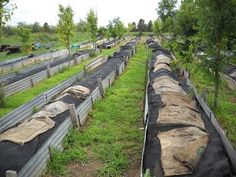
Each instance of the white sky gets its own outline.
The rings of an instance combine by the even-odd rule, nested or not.
[[[66,5],[70,5],[74,12],[74,21],[77,22],[81,19],[85,19],[87,12],[92,8],[97,12],[98,18],[98,26],[106,26],[110,20],[116,17],[120,17],[120,18],[127,26],[127,23],[135,21],[137,23],[140,18],[144,19],[146,23],[150,20],[153,20],[157,18],[157,14],[156,9],[158,5],[159,0],[10,0],[11,3],[15,3],[17,5],[17,9],[15,10],[11,20],[8,24],[15,25],[19,22],[33,23],[36,21],[43,25],[44,21],[49,23],[49,25],[53,25],[57,24],[58,4]]]

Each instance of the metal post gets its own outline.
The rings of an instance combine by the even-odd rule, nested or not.
[[[7,170],[6,173],[6,177],[17,177],[17,172],[12,170]]]
[[[100,93],[102,97],[103,99],[104,97],[104,89],[102,85],[102,80],[103,79],[99,78],[97,79]]]
[[[79,123],[78,118],[76,114],[75,105],[73,104],[69,104],[69,105],[70,116],[72,121],[73,126],[78,127],[79,127],[80,124]]]

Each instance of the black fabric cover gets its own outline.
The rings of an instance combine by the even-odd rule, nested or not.
[[[182,175],[178,177],[233,177],[233,172],[229,161],[228,156],[224,148],[220,137],[213,125],[211,123],[209,119],[200,106],[197,106],[200,112],[207,131],[210,135],[210,139],[207,147],[194,172],[190,175]],[[146,139],[145,149],[144,154],[143,167],[144,171],[149,168],[152,176],[159,177],[163,177],[163,172],[161,164],[161,151],[160,142],[157,137],[158,131],[162,131],[174,128],[182,127],[187,125],[173,124],[170,125],[166,124],[157,124],[156,122],[158,118],[158,112],[162,105],[162,103],[160,95],[155,95],[153,88],[149,84],[148,91],[148,100],[149,110],[147,119],[149,120]],[[168,71],[164,69],[159,70],[154,73],[152,66],[149,74],[150,82],[151,84],[154,79],[165,75],[179,81],[178,76],[172,72]],[[186,91],[190,90],[187,85],[185,80],[179,82],[181,87]],[[155,60],[155,56],[163,53],[158,50],[153,53],[153,60]],[[152,61],[153,64],[156,61]]]

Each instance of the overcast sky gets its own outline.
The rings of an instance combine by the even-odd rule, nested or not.
[[[11,20],[8,24],[15,25],[19,22],[33,23],[36,21],[42,24],[47,21],[51,25],[57,24],[58,18],[57,16],[58,12],[58,4],[66,5],[70,5],[74,11],[75,15],[74,17],[74,21],[77,22],[81,19],[85,19],[87,12],[92,8],[97,12],[98,18],[98,26],[106,26],[110,20],[116,17],[120,17],[126,26],[128,22],[138,22],[139,18],[143,18],[147,23],[149,20],[153,20],[157,18],[156,8],[159,0],[10,0],[11,3],[15,3],[17,5],[17,9],[15,10]]]

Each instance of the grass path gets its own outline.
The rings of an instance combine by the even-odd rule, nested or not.
[[[6,104],[4,108],[0,108],[0,118],[23,104],[27,103],[28,102],[42,93],[52,88],[66,80],[77,74],[82,71],[84,67],[92,58],[89,59],[85,61],[84,61],[78,65],[73,66],[61,73],[57,73],[57,74],[50,78],[47,78],[42,81],[38,84],[33,87],[26,90],[22,92],[19,92],[6,98]],[[119,47],[123,42],[122,43],[111,49],[107,49],[102,51],[103,52],[99,55],[106,56],[113,54],[113,52],[117,51]]]
[[[72,130],[66,138],[64,144],[65,149],[64,152],[53,151],[52,161],[49,163],[47,176],[90,177],[97,176],[105,177],[126,176],[139,176],[139,171],[142,145],[143,143],[143,130],[139,129],[142,127],[143,111],[143,100],[145,76],[145,68],[146,50],[143,44],[139,44],[138,46],[136,55],[131,59],[124,73],[120,77],[107,91],[104,99],[95,104],[95,109],[91,112],[85,127],[81,130]]]

